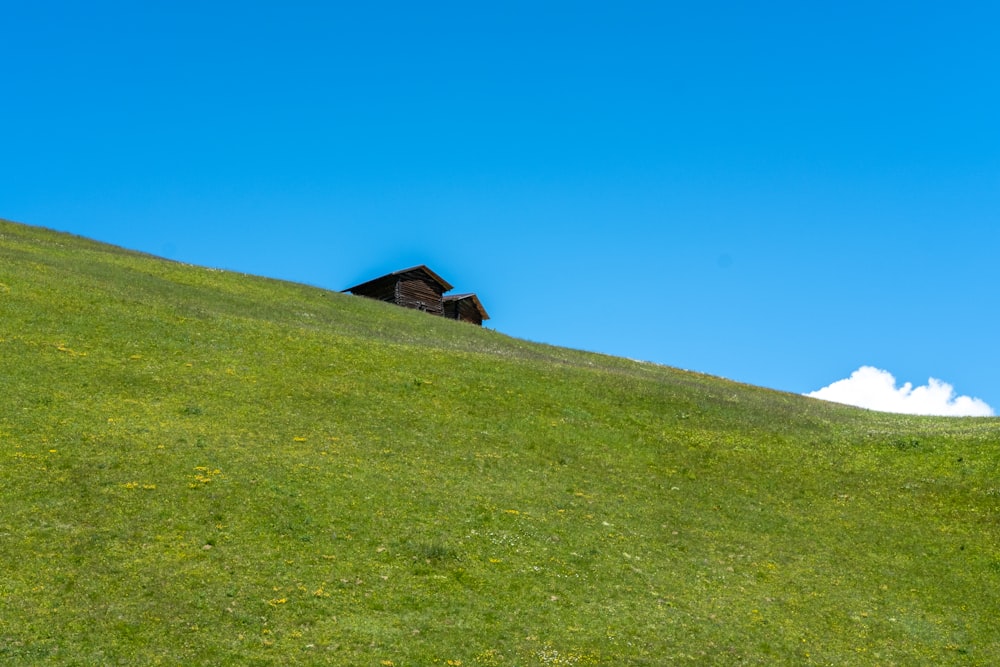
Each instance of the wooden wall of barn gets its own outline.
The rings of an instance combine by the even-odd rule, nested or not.
[[[442,292],[438,286],[424,279],[413,277],[401,277],[396,284],[396,303],[402,306],[416,309],[438,315],[444,315]]]
[[[471,299],[457,299],[445,301],[445,316],[454,319],[482,326],[482,318],[480,312]]]
[[[396,298],[396,286],[397,280],[393,277],[388,277],[373,281],[364,285],[364,289],[359,292],[362,296],[389,302],[395,302]]]

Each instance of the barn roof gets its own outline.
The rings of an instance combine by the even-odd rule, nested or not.
[[[399,270],[390,273],[342,290],[344,292],[353,292],[371,284],[388,278],[401,276],[408,273],[421,273],[435,282],[445,291],[451,290],[454,287],[425,265],[419,265]]]
[[[465,293],[467,294],[446,295],[442,298],[445,302],[449,302],[466,300],[470,300],[480,314],[482,320],[486,320],[490,319],[482,304],[475,293]]]

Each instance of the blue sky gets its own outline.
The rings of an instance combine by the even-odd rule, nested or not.
[[[184,261],[340,289],[395,269],[425,263],[463,291],[476,291],[492,316],[488,325],[512,336],[677,366],[791,392],[810,393],[869,365],[919,386],[933,376],[1000,409],[997,290],[1000,280],[1000,50],[996,38],[1000,6],[984,2],[771,2],[427,2],[0,2],[0,153],[0,217],[70,232]]]

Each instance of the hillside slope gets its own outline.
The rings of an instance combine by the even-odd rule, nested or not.
[[[468,665],[859,664],[1000,664],[1000,420],[925,418],[872,413],[678,370],[515,340],[492,331],[311,287],[188,266],[37,228],[0,221],[0,503],[0,664]]]

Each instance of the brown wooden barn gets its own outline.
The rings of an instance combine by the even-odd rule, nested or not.
[[[476,295],[472,293],[462,294],[444,296],[444,313],[446,317],[457,320],[472,323],[481,326],[484,320],[490,319],[481,303]]]
[[[423,264],[391,273],[343,290],[352,294],[380,300],[438,315],[444,315],[443,293],[452,289],[453,286]]]
[[[380,300],[442,316],[479,325],[489,317],[476,295],[471,293],[448,296],[443,295],[454,287],[426,266],[420,265],[391,273],[343,290],[352,294]]]

